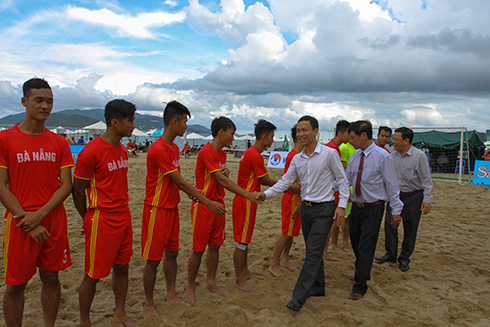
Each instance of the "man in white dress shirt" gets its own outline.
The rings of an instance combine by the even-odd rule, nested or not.
[[[338,154],[334,149],[319,144],[315,139],[318,132],[318,122],[314,117],[304,116],[297,122],[297,134],[298,140],[304,147],[303,151],[294,157],[286,174],[272,187],[261,193],[258,199],[262,200],[273,197],[287,190],[298,177],[302,186],[301,191],[302,204],[301,209],[303,235],[305,240],[306,248],[306,255],[304,264],[293,292],[293,296],[287,305],[290,310],[299,311],[310,296],[325,296],[325,282],[323,256],[323,251],[329,231],[335,218],[339,227],[345,214],[345,209],[349,196],[348,185],[343,167]],[[339,187],[340,195],[339,205],[336,209],[333,186],[335,179]]]
[[[422,213],[427,214],[431,209],[432,190],[433,186],[427,156],[424,152],[416,148],[411,145],[414,134],[412,130],[406,127],[402,127],[395,130],[393,137],[393,142],[395,149],[392,155],[400,188],[400,199],[404,205],[401,214],[403,225],[404,237],[402,245],[402,249],[398,257],[399,267],[404,273],[409,270],[410,257],[414,250],[415,246],[417,231]],[[385,242],[386,254],[380,257],[375,258],[377,262],[381,264],[387,262],[395,263],[397,261],[398,239],[398,229],[390,223],[389,219],[385,219]],[[388,203],[386,217],[390,216],[392,210]]]
[[[386,201],[390,201],[392,210],[391,222],[395,226],[399,226],[403,204],[399,198],[399,187],[391,155],[385,150],[377,146],[372,140],[372,127],[370,121],[357,121],[349,127],[350,142],[358,151],[351,156],[346,173],[348,181],[353,187],[353,193],[351,197],[353,204],[349,225],[351,244],[356,257],[355,266],[355,284],[348,299],[355,300],[362,298],[367,291],[367,282],[370,277],[380,226]]]

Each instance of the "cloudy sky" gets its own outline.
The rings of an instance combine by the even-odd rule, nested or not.
[[[97,1],[85,0],[57,1],[0,0],[0,116],[22,112],[20,87],[24,81],[34,76],[43,77],[49,81],[55,93],[55,111],[74,108],[100,108],[116,96],[134,102],[142,113],[161,114],[164,102],[176,99],[189,107],[193,116],[191,122],[209,126],[212,118],[222,114],[232,118],[241,132],[251,131],[258,118],[266,118],[276,124],[279,130],[287,130],[301,115],[310,114],[319,118],[321,130],[331,131],[338,119],[370,119],[375,127],[383,123],[392,126],[462,126],[483,131],[490,127],[490,0],[345,0],[281,0],[257,1],[229,0]]]

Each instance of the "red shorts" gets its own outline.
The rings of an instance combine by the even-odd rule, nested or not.
[[[296,208],[297,204],[293,193],[287,191],[283,196],[281,204],[282,212],[282,234],[287,236],[298,237],[301,227],[301,214],[297,219],[293,220],[292,218],[292,214]]]
[[[191,209],[193,240],[193,245],[192,250],[198,252],[204,252],[207,245],[220,246],[222,245],[225,239],[225,216],[220,216],[211,212],[205,205],[194,202],[193,201]],[[222,199],[220,202],[224,208],[224,202]]]
[[[152,206],[145,204],[144,207],[142,223],[142,257],[147,260],[158,261],[162,259],[165,250],[174,251],[179,251],[179,237],[180,227],[178,207],[170,209],[165,209]]]
[[[117,213],[109,213],[96,210],[90,210],[86,213],[84,218],[85,246],[85,272],[91,279],[99,279],[109,276],[113,264],[124,265],[129,264],[133,252],[132,247],[133,239],[131,215],[129,208],[125,211]]]
[[[8,211],[5,215],[5,229],[3,247],[3,253],[5,272],[5,284],[13,286],[22,285],[26,283],[33,277],[36,272],[36,267],[46,271],[61,271],[71,266],[71,260],[68,237],[67,224],[67,218],[64,206],[60,205],[52,211],[41,221],[40,225],[44,226],[49,232],[50,236],[46,241],[37,243],[34,240],[28,233],[19,228],[14,227],[20,221],[14,218]]]
[[[253,203],[249,200],[243,197],[239,196],[235,196],[233,202],[233,206],[232,211],[234,238],[235,242],[247,244],[251,243],[251,240],[254,228],[256,218],[257,204]]]

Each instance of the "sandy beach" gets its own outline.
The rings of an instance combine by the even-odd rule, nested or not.
[[[156,285],[155,300],[163,319],[158,320],[143,313],[144,299],[142,276],[144,261],[141,257],[141,220],[145,190],[146,154],[129,160],[129,193],[134,233],[133,258],[130,264],[130,282],[127,300],[127,313],[140,326],[235,326],[427,326],[490,326],[490,226],[486,212],[490,199],[490,189],[469,184],[460,186],[457,182],[434,180],[434,196],[431,213],[422,217],[415,251],[412,257],[411,269],[403,274],[396,265],[374,264],[366,296],[358,301],[347,300],[353,284],[348,278],[354,273],[354,256],[351,248],[345,248],[347,255],[338,255],[340,262],[326,261],[325,268],[327,295],[323,298],[311,298],[299,313],[293,313],[285,307],[299,274],[282,269],[283,275],[275,278],[269,272],[273,249],[281,230],[281,209],[279,196],[259,206],[254,235],[249,250],[249,265],[252,271],[264,275],[266,279],[249,281],[257,290],[248,294],[234,288],[234,273],[232,256],[234,247],[231,217],[233,194],[228,191],[225,200],[228,212],[226,229],[227,239],[222,247],[217,279],[219,285],[227,288],[231,294],[226,298],[205,289],[205,262],[204,258],[197,280],[196,304],[189,308],[176,304],[165,304],[166,291],[163,271],[160,267]],[[57,326],[77,326],[79,319],[77,290],[83,276],[84,238],[80,234],[82,221],[75,209],[70,195],[66,201],[73,266],[60,273],[62,295]],[[187,263],[192,243],[190,209],[191,201],[181,191],[180,215],[181,219],[180,250],[178,261],[177,292],[182,296],[187,283]],[[113,317],[114,300],[109,277],[100,281],[92,309],[91,317],[94,326],[122,326]],[[42,313],[39,296],[41,283],[37,274],[27,285],[24,326],[42,326]],[[294,240],[290,262],[300,269],[304,256],[304,242],[301,235]],[[190,159],[181,159],[181,172],[186,180],[194,183],[195,156]],[[232,180],[237,181],[238,160],[229,155],[228,160]],[[384,254],[384,232],[382,226],[376,256]],[[269,169],[271,177],[277,179],[282,175],[282,169]],[[4,273],[2,264],[0,276],[3,282]],[[4,292],[6,286],[2,283],[0,293]],[[0,211],[3,216],[5,210],[2,205]],[[2,312],[0,325],[4,325]]]

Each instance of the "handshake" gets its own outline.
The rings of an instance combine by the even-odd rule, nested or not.
[[[249,200],[254,203],[258,204],[262,204],[266,199],[266,196],[264,192],[251,192],[247,198]]]

